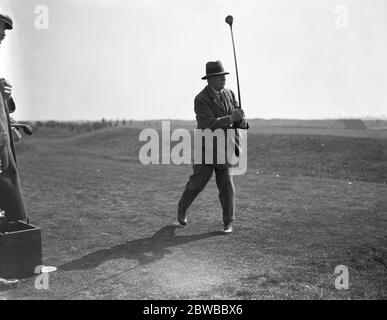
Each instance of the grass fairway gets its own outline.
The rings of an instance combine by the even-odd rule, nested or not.
[[[44,264],[58,266],[58,271],[50,275],[50,290],[35,290],[33,278],[24,280],[16,290],[0,292],[0,298],[7,299],[299,299],[385,299],[387,295],[387,215],[387,139],[377,139],[310,135],[252,134],[248,137],[248,173],[235,179],[237,198],[237,219],[234,233],[227,236],[221,234],[222,217],[214,178],[189,209],[189,225],[185,228],[174,226],[177,203],[191,170],[190,166],[142,166],[138,160],[138,129],[111,128],[64,138],[44,138],[44,132],[25,139],[18,147],[20,173],[32,223],[42,228]],[[349,290],[336,290],[334,268],[345,264],[349,269]]]

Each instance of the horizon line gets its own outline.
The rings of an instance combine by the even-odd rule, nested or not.
[[[83,119],[85,120],[77,119],[63,119],[59,120],[53,119],[31,119],[27,120],[27,119],[18,120],[18,122],[28,121],[29,122],[51,122],[49,121],[56,122],[99,122],[106,121],[110,122],[110,121],[114,122],[119,121],[119,122],[126,121],[138,122],[151,121],[155,122],[156,121],[177,121],[192,122],[196,122],[196,119],[175,119],[171,118],[149,119],[130,119],[126,118],[112,119],[108,119],[103,117],[98,119]],[[257,120],[266,121],[280,120],[293,121],[324,121],[339,120],[352,119],[350,120],[358,119],[368,121],[376,121],[378,120],[387,121],[387,117],[385,116],[376,117],[370,116],[366,116],[364,117],[343,117],[321,118],[249,118],[246,120],[251,121]]]

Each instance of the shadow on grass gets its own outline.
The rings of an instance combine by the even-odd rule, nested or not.
[[[207,238],[223,235],[223,232],[211,232],[197,235],[177,236],[175,234],[176,229],[181,228],[181,227],[173,225],[168,225],[159,230],[151,237],[133,240],[113,247],[108,249],[103,249],[87,255],[79,259],[71,261],[60,266],[59,269],[64,271],[92,269],[97,267],[108,260],[124,259],[137,260],[138,265],[136,266],[148,264],[161,259],[166,255],[172,253],[168,249],[172,247]]]

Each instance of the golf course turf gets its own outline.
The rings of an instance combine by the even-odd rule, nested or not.
[[[41,131],[23,140],[17,147],[19,168],[31,222],[41,228],[44,264],[55,266],[59,269],[50,275],[49,290],[35,290],[34,278],[24,279],[16,290],[0,292],[2,299],[371,299],[385,299],[387,284],[387,139],[380,139],[311,134],[295,134],[251,133],[248,137],[248,172],[234,178],[236,190],[236,219],[233,235],[222,235],[222,215],[214,177],[188,210],[188,226],[184,228],[175,224],[177,203],[191,170],[191,166],[161,165],[142,166],[138,160],[138,151],[142,144],[138,140],[139,128],[122,127],[102,129],[90,133],[70,134],[66,137],[50,137]],[[349,290],[335,289],[335,267],[345,264],[349,271]]]

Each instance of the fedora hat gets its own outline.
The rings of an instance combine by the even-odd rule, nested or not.
[[[0,21],[4,22],[6,26],[6,29],[12,30],[13,28],[13,22],[10,16],[6,13],[1,10],[0,11]]]
[[[209,77],[221,75],[226,75],[230,73],[226,72],[225,72],[222,64],[219,60],[215,62],[208,62],[206,65],[206,75],[200,79],[204,80],[206,79],[210,78]]]

